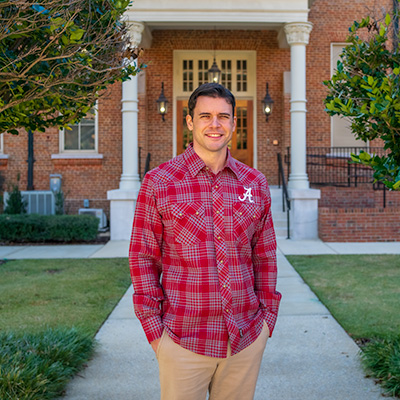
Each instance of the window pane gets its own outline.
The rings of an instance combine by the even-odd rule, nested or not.
[[[64,149],[67,150],[79,150],[79,126],[77,125],[72,125],[74,126],[70,126],[71,130],[67,129],[64,129]]]
[[[208,77],[209,61],[207,60],[198,60],[198,85],[200,85],[208,82]]]
[[[227,89],[232,90],[232,61],[230,60],[222,60],[221,63],[221,68],[222,72],[221,81],[222,85],[226,87]]]
[[[94,124],[92,125],[82,125],[81,128],[81,150],[94,150],[95,148],[95,129]]]
[[[193,90],[193,60],[183,60],[183,73],[182,77],[183,89],[184,92]]]
[[[236,74],[237,86],[237,90],[238,92],[242,92],[247,91],[247,61],[245,60],[237,60],[237,65],[236,63],[237,69]]]
[[[237,110],[237,129],[236,133],[237,143],[237,149],[246,150],[247,148],[248,133],[247,126],[247,109],[244,107],[238,107]]]

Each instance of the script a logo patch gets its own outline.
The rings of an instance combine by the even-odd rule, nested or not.
[[[244,196],[239,196],[238,199],[243,202],[244,202],[247,198],[250,203],[254,203],[253,196],[251,192],[252,188],[248,188],[244,187],[245,191],[246,192],[242,195]]]

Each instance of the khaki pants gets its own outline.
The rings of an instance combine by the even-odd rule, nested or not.
[[[262,357],[269,334],[268,326],[265,322],[263,330],[254,343],[232,357],[229,345],[227,358],[217,358],[200,355],[187,350],[176,344],[164,330],[162,337],[157,350],[157,357],[159,365],[161,392],[161,400],[205,400],[209,389],[209,400],[249,400],[253,399]]]

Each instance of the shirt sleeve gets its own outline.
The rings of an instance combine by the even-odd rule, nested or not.
[[[156,206],[156,197],[154,191],[154,186],[151,181],[149,172],[143,180],[136,204],[129,253],[129,257],[130,271],[134,289],[133,300],[135,313],[140,321],[149,343],[161,337],[163,329],[161,317],[161,305],[164,298],[163,291],[160,281],[162,271],[161,262],[161,255],[163,228],[161,217]]]
[[[252,240],[252,257],[255,280],[255,293],[259,300],[265,314],[265,320],[269,328],[271,336],[274,329],[278,313],[278,310],[281,298],[281,294],[276,291],[277,275],[276,238],[273,225],[271,209],[271,197],[265,177],[263,177],[263,181],[261,186],[261,190],[263,198],[264,210],[264,214],[257,228]]]

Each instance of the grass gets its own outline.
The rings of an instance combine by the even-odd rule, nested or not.
[[[323,255],[319,256],[287,256],[288,260],[325,305],[336,319],[349,334],[360,343],[367,343],[362,349],[362,358],[364,366],[370,375],[378,380],[390,395],[400,396],[400,315],[399,311],[400,297],[400,257],[396,255]]]
[[[90,334],[94,335],[127,289],[130,283],[127,259],[58,259],[56,260],[20,260],[8,261],[0,266],[0,331],[9,330],[16,332],[35,332],[51,327],[76,327]]]
[[[19,399],[17,400],[52,399],[61,394],[63,388],[68,381],[82,366],[92,354],[94,346],[93,338],[89,335],[85,335],[74,329],[68,329],[54,330],[50,329],[42,334],[0,334],[0,398],[4,400]]]
[[[127,289],[130,283],[128,268],[126,259],[61,259],[59,260],[17,260],[0,263],[0,398],[7,400],[38,400],[51,399],[62,393],[66,383],[83,365],[91,356],[94,345],[94,335]]]

